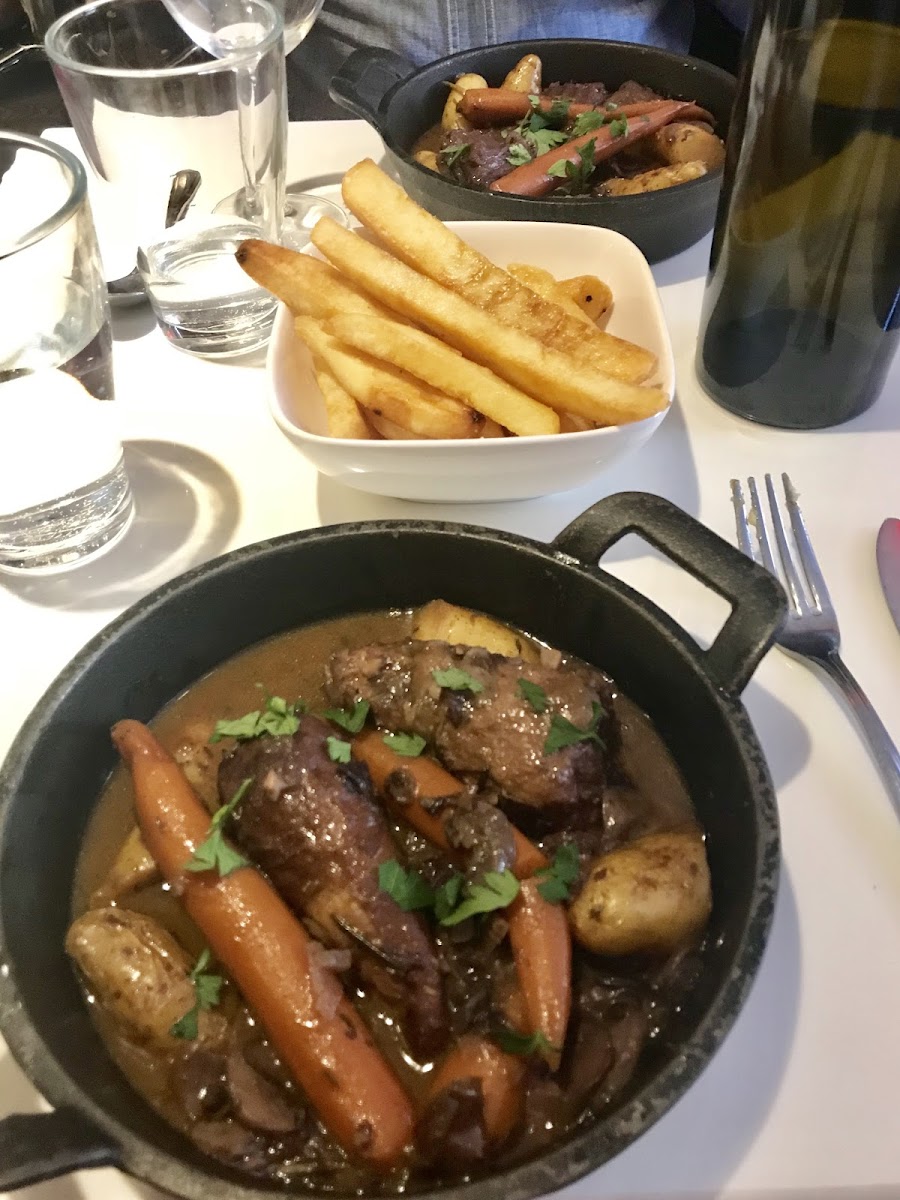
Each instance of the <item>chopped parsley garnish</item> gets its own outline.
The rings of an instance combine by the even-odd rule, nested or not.
[[[361,700],[355,703],[352,710],[342,709],[325,709],[322,715],[327,719],[337,724],[351,734],[359,733],[363,727],[370,711],[369,701]]]
[[[616,102],[608,101],[604,104],[604,108],[608,111],[613,111],[618,109],[619,106]]]
[[[530,1056],[536,1053],[546,1053],[559,1054],[559,1048],[552,1045],[543,1033],[536,1031],[529,1035],[521,1034],[509,1028],[505,1028],[497,1031],[495,1039],[500,1047],[507,1053],[523,1056]]]
[[[578,162],[574,162],[568,159],[561,159],[548,168],[547,175],[563,178],[567,181],[568,189],[571,194],[576,194],[587,190],[589,185],[589,179],[595,168],[594,155],[596,140],[592,138],[584,145],[577,148]]]
[[[201,953],[189,976],[194,988],[195,1003],[182,1017],[171,1026],[170,1031],[171,1036],[184,1040],[196,1040],[199,1031],[198,1024],[200,1013],[218,1005],[224,981],[222,976],[206,972],[211,956],[208,946]]]
[[[548,702],[546,692],[541,686],[521,677],[517,682],[518,691],[522,697],[530,706],[535,713],[541,714],[546,711]]]
[[[543,128],[531,132],[527,135],[534,142],[536,155],[541,155],[567,141],[567,136],[564,132],[548,128]]]
[[[247,778],[241,784],[231,799],[213,814],[206,839],[197,847],[185,865],[185,869],[193,872],[216,871],[220,877],[224,877],[241,867],[249,865],[248,860],[239,853],[225,840],[222,828],[252,784],[252,778]]]
[[[466,880],[462,874],[455,874],[435,890],[415,869],[405,869],[394,859],[379,865],[378,879],[381,890],[387,892],[404,911],[432,908],[437,921],[444,926],[454,926],[473,916],[507,907],[518,895],[520,883],[511,871],[487,872],[477,880]]]
[[[518,895],[520,885],[515,875],[508,869],[501,872],[488,872],[478,881],[464,881],[459,892],[460,901],[456,907],[439,918],[442,925],[447,926],[457,925],[472,916],[507,907]]]
[[[594,740],[601,746],[605,746],[597,731],[600,720],[604,714],[604,709],[599,703],[593,702],[592,706],[593,716],[587,728],[580,728],[561,715],[554,714],[551,720],[550,731],[543,747],[544,754],[549,755],[559,750],[582,741]]]
[[[569,120],[569,101],[562,99],[554,99],[548,111],[543,111],[540,96],[530,94],[529,99],[532,111],[528,119],[528,126],[532,133],[547,127],[559,129]]]
[[[388,893],[402,910],[411,911],[433,907],[435,894],[433,889],[419,873],[413,869],[405,870],[397,860],[392,859],[379,864],[378,879],[380,889]]]
[[[396,753],[404,757],[419,757],[427,745],[425,739],[419,735],[403,733],[393,733],[384,735],[382,741]]]
[[[609,127],[611,138],[617,138],[625,136],[628,131],[628,120],[624,117],[619,117],[609,123]]]
[[[436,668],[431,673],[434,680],[442,688],[455,691],[470,691],[477,694],[484,690],[484,684],[462,669],[451,667],[443,670]]]
[[[550,865],[535,874],[539,893],[549,903],[560,903],[569,897],[571,886],[577,878],[579,871],[579,853],[576,846],[567,843],[559,846]]]
[[[572,127],[572,137],[578,137],[597,129],[603,124],[605,119],[603,114],[596,110],[589,110],[578,115],[575,120]]]
[[[339,763],[349,763],[351,756],[351,747],[350,743],[340,738],[333,736],[326,737],[326,744],[329,757],[332,761]]]
[[[452,876],[442,885],[436,889],[434,897],[434,910],[437,920],[441,923],[450,915],[460,902],[463,883],[464,879],[462,875],[457,873]]]
[[[457,145],[452,145],[444,148],[439,151],[439,155],[447,167],[452,167],[466,154],[471,150],[471,143],[462,143]]]
[[[302,699],[290,705],[281,697],[268,695],[263,709],[253,711],[233,720],[221,720],[216,723],[210,742],[215,743],[227,737],[231,737],[240,740],[249,740],[265,734],[276,736],[294,734],[299,727],[299,715],[306,711]]]
[[[525,146],[520,143],[514,143],[509,146],[506,157],[508,162],[515,167],[521,166],[526,164],[532,160],[533,155]]]

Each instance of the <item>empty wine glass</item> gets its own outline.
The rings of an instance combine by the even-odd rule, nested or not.
[[[237,47],[252,45],[258,33],[251,19],[251,12],[246,0],[164,0],[166,8],[192,41],[213,56],[219,57]],[[285,189],[285,206],[282,236],[284,242],[298,250],[308,244],[311,230],[320,217],[326,215],[346,226],[349,220],[342,206],[303,190],[301,185],[288,183]],[[282,16],[284,24],[284,46],[287,55],[308,36],[325,0],[272,0],[273,5]],[[247,206],[252,207],[249,186],[218,205],[217,211],[246,215]]]

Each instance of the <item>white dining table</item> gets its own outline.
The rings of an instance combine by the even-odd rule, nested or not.
[[[310,527],[383,518],[441,519],[488,526],[547,541],[600,497],[623,490],[646,490],[667,497],[729,540],[734,538],[729,479],[787,470],[800,491],[804,512],[841,620],[844,654],[896,740],[900,741],[900,638],[879,592],[874,539],[885,516],[900,516],[900,360],[874,408],[847,425],[817,432],[785,432],[748,423],[718,408],[698,386],[693,361],[709,246],[707,239],[654,268],[675,351],[678,397],[666,421],[642,450],[576,491],[526,502],[428,505],[374,497],[319,476],[277,429],[267,409],[267,381],[261,360],[241,364],[201,361],[168,346],[143,306],[114,315],[117,405],[138,514],[125,540],[94,564],[53,578],[0,580],[0,757],[52,679],[83,644],[126,607],[184,570],[246,544]],[[575,1200],[899,1200],[900,1184],[900,824],[846,706],[825,681],[802,663],[773,648],[745,691],[746,705],[767,757],[778,796],[783,843],[782,875],[771,937],[752,993],[726,1041],[699,1080],[668,1114],[612,1162],[559,1194]],[[727,605],[638,540],[628,537],[602,563],[665,610],[706,645],[727,615]],[[289,178],[333,196],[342,171],[362,157],[382,158],[381,139],[362,121],[295,124],[290,129]],[[122,1200],[152,1192],[110,1168],[26,1188],[21,1200]],[[0,1114],[37,1111],[45,1104],[0,1043]],[[603,263],[584,263],[602,277]]]

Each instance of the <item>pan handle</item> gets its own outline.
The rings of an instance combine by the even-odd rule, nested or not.
[[[355,51],[346,59],[332,79],[328,90],[332,100],[373,125],[378,131],[382,133],[382,103],[389,90],[416,70],[415,65],[395,52],[381,48],[362,48]]]
[[[594,566],[606,551],[628,533],[637,533],[701,582],[729,601],[733,609],[711,647],[703,653],[706,669],[716,683],[727,692],[740,694],[780,629],[786,612],[786,596],[775,578],[690,515],[660,496],[638,492],[624,492],[602,499],[568,525],[551,544],[552,549]]]
[[[77,1170],[121,1164],[120,1148],[77,1110],[70,1107],[62,1107],[48,1113],[30,1114],[16,1114],[0,1119],[0,1193],[36,1184]]]

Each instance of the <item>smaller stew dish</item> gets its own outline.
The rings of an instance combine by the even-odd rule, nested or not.
[[[714,131],[715,117],[692,101],[668,99],[632,79],[610,92],[601,82],[543,84],[541,58],[532,52],[519,61],[498,87],[490,87],[483,76],[470,72],[454,79],[439,124],[426,132],[414,148],[416,162],[469,187],[535,198],[554,193],[571,196],[626,196],[661,190],[699,178],[723,165],[724,144]]]
[[[112,738],[129,770],[112,777],[83,845],[67,950],[79,967],[101,1037],[133,1085],[201,1150],[252,1178],[320,1192],[390,1194],[488,1176],[535,1157],[620,1102],[641,1063],[666,1043],[668,1025],[703,970],[705,929],[713,906],[704,837],[677,764],[650,721],[604,672],[480,613],[437,600],[413,610],[366,613],[308,625],[246,651],[193,686],[149,727],[131,719],[116,724]],[[257,691],[259,678],[291,699]]]

